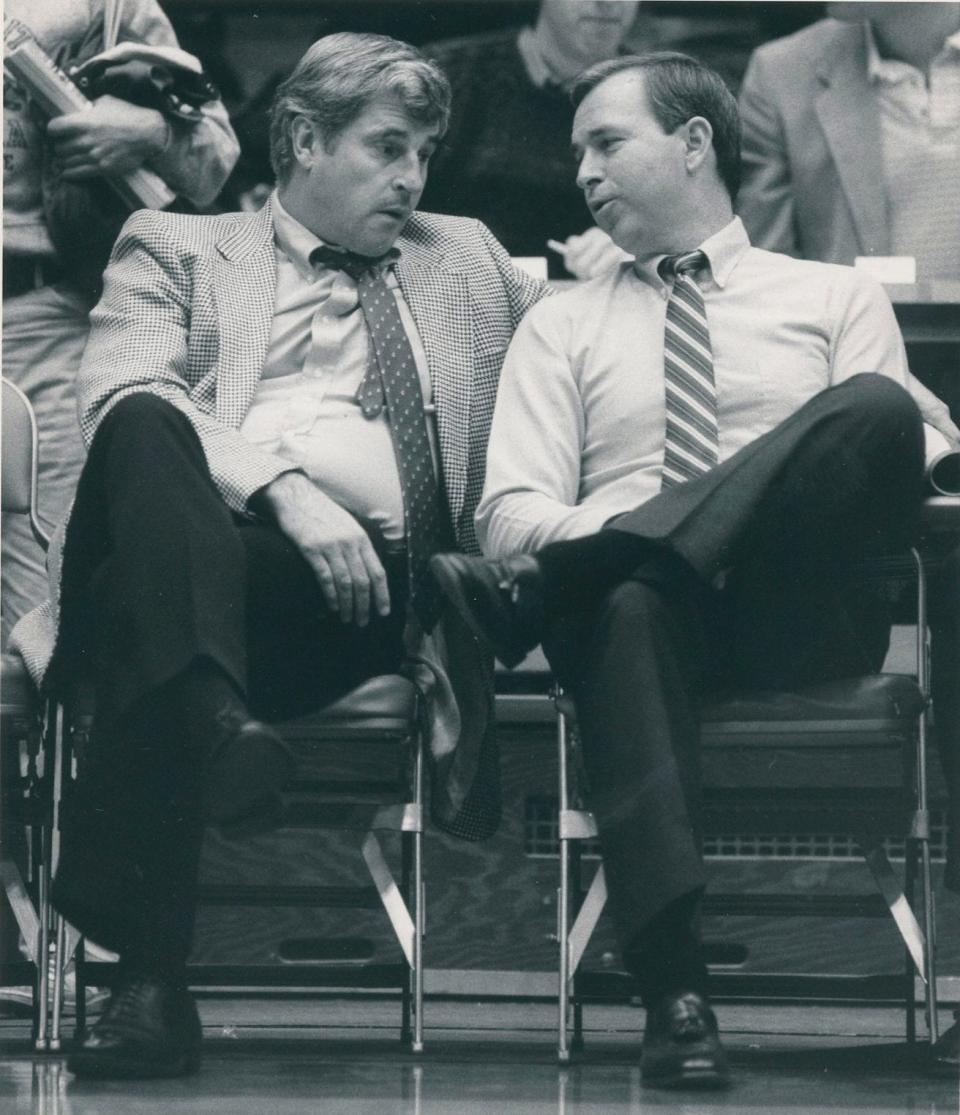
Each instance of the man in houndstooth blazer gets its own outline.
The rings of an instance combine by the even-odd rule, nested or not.
[[[516,325],[544,287],[514,270],[504,250],[478,221],[415,213],[429,156],[446,126],[450,90],[442,73],[410,47],[378,36],[335,35],[316,42],[278,94],[272,127],[279,188],[260,212],[209,217],[142,212],[129,219],[114,248],[79,379],[81,426],[90,451],[64,537],[58,637],[47,677],[54,689],[87,675],[96,687],[96,719],[52,896],[59,910],[85,934],[122,955],[111,1005],[71,1058],[73,1072],[90,1075],[174,1075],[197,1066],[200,1028],[185,982],[203,820],[261,829],[276,820],[277,789],[290,772],[292,758],[269,724],[327,703],[369,676],[397,670],[415,642],[419,678],[433,681],[434,819],[469,839],[488,834],[497,821],[490,663],[453,617],[425,637],[405,604],[410,590],[406,558],[346,500],[339,503],[307,469],[250,434],[249,417],[277,389],[286,393],[279,435],[288,436],[309,409],[331,405],[308,386],[364,363],[370,345],[354,278],[317,260],[315,243],[382,260],[420,377],[436,407],[430,429],[441,494],[458,547],[477,554],[473,517],[483,481],[486,444],[502,358]],[[351,386],[343,421],[374,449],[373,432],[354,411]],[[360,495],[390,490],[389,476],[359,476]],[[310,379],[308,369],[325,352],[328,365]],[[322,437],[337,442],[337,422],[326,422]],[[349,308],[327,312],[324,298]]]

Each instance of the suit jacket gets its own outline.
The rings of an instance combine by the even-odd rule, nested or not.
[[[888,203],[885,192],[879,108],[868,76],[866,38],[863,25],[827,19],[759,48],[752,57],[739,95],[742,121],[744,181],[737,205],[753,243],[760,247],[822,261],[851,264],[857,255],[889,255]]]
[[[269,203],[257,213],[201,216],[142,211],[129,218],[117,241],[105,276],[103,297],[91,315],[91,334],[78,377],[80,425],[88,445],[111,406],[128,394],[147,390],[168,400],[189,417],[201,440],[213,478],[227,505],[244,514],[249,496],[291,467],[289,463],[250,444],[238,431],[257,389],[270,338],[276,281],[273,217]],[[424,345],[433,385],[444,490],[459,547],[478,554],[473,518],[483,482],[487,441],[502,360],[514,330],[527,309],[545,293],[544,285],[515,270],[504,250],[479,221],[415,213],[396,242],[401,252],[395,273]],[[456,701],[453,723],[459,727],[457,747],[434,733],[434,820],[457,835],[476,838],[490,833],[497,822],[499,797],[489,784],[494,772],[492,664],[482,658],[475,639],[451,619],[443,635],[447,671]],[[18,643],[29,665],[33,649],[20,633]]]

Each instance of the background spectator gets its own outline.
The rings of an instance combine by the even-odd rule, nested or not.
[[[199,123],[173,123],[160,112],[109,96],[99,98],[92,110],[59,118],[50,128],[23,88],[6,71],[4,79],[3,373],[24,389],[36,409],[40,433],[39,517],[51,530],[63,516],[74,492],[84,455],[76,414],[74,378],[87,337],[89,312],[98,291],[76,270],[75,259],[94,255],[92,238],[98,231],[82,220],[51,235],[50,193],[58,188],[54,175],[67,182],[87,183],[108,171],[123,173],[145,164],[160,175],[177,194],[200,207],[214,201],[237,155],[237,144],[221,103],[204,105]],[[104,24],[117,27],[116,40],[176,46],[174,31],[155,0],[7,0],[5,13],[27,27],[42,48],[62,65],[85,61],[104,48]],[[15,621],[49,594],[44,559],[21,516],[4,516],[2,552],[2,635],[4,646]]]
[[[636,15],[637,3],[609,0],[542,0],[535,24],[456,39],[424,48],[450,76],[454,94],[454,117],[444,150],[436,158],[422,203],[426,210],[476,217],[486,223],[513,256],[545,256],[548,240],[564,241],[590,230],[589,243],[572,245],[582,252],[594,242],[605,254],[611,251],[610,241],[596,229],[575,182],[569,145],[573,111],[566,86],[583,68],[618,54]],[[551,273],[564,274],[561,257],[550,252]],[[567,267],[577,274],[577,259],[567,258]]]

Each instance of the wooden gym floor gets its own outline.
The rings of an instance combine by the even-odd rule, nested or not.
[[[638,1068],[640,1010],[597,1005],[586,1010],[587,1047],[569,1067],[559,1067],[553,1054],[555,1008],[549,1003],[427,1001],[427,1050],[417,1058],[402,1049],[396,1039],[397,1005],[385,1001],[209,997],[200,1001],[205,1030],[205,1060],[199,1075],[185,1080],[99,1083],[76,1081],[66,1071],[62,1056],[33,1054],[24,1019],[0,1018],[0,1110],[6,1115],[256,1115],[547,1115],[637,1115],[666,1110],[695,1115],[724,1112],[800,1115],[807,1113],[955,1115],[960,1111],[960,1081],[926,1075],[903,1040],[903,1013],[888,1007],[720,1006],[718,1012],[735,1073],[734,1087],[724,1094],[674,1093],[643,1089]],[[950,1024],[950,1011],[943,1010],[942,1025]]]

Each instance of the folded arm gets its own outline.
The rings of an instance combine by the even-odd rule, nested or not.
[[[75,181],[99,175],[122,174],[146,165],[157,173],[173,191],[203,208],[215,199],[239,155],[239,146],[221,100],[212,101],[201,107],[202,119],[194,124],[167,119],[156,109],[141,107],[108,95],[95,100],[93,108],[51,120],[47,131],[58,155],[64,159],[64,176]],[[174,47],[178,45],[173,29],[155,0],[125,0],[120,18],[118,40]]]

